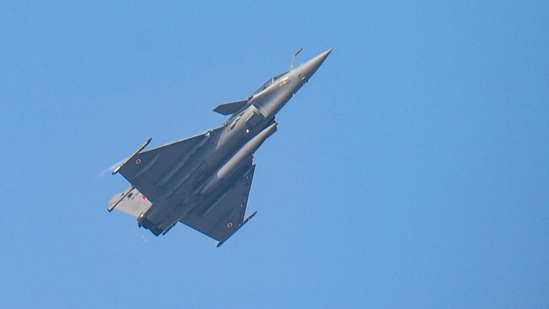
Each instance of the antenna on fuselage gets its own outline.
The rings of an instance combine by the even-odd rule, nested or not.
[[[295,53],[292,58],[290,66],[290,71],[292,71],[294,67],[294,63],[297,55],[302,51],[302,48],[299,48]]]

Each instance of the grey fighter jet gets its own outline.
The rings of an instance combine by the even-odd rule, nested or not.
[[[331,48],[294,69],[295,58],[301,49],[293,55],[289,71],[271,78],[248,98],[244,100],[219,105],[213,110],[223,115],[231,115],[221,126],[195,136],[146,151],[141,151],[151,142],[150,138],[113,170],[113,174],[121,173],[131,184],[126,190],[112,197],[107,207],[109,212],[115,209],[136,216],[138,226],[148,229],[156,236],[167,233],[179,221],[217,240],[218,247],[254,216],[256,211],[245,217],[247,202],[255,169],[253,158],[254,153],[263,142],[277,130],[275,115],[309,79],[317,70],[330,53]]]

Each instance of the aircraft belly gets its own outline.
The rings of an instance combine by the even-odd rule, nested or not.
[[[177,167],[167,170],[166,174],[159,177],[160,181],[157,183],[159,191],[163,192],[162,196],[156,199],[152,206],[145,214],[147,221],[146,225],[142,225],[152,230],[160,230],[165,231],[176,223],[189,211],[195,207],[204,198],[200,196],[200,190],[210,175],[214,175],[222,163],[232,156],[239,144],[239,140],[247,134],[234,130],[219,130],[221,131],[217,138],[211,138],[206,144],[191,155],[177,160],[173,166]],[[223,139],[227,142],[220,146],[219,144]]]
[[[176,223],[182,214],[188,209],[192,207],[195,193],[193,191],[194,186],[192,185],[197,182],[193,179],[189,179],[179,190],[168,198],[159,201],[153,205],[146,214],[147,218],[158,227],[165,229]]]
[[[156,192],[162,192],[162,195],[157,194],[152,206],[140,219],[140,225],[150,230],[156,235],[168,230],[188,213],[196,208],[203,208],[207,212],[212,209],[223,194],[230,191],[231,181],[250,168],[253,154],[266,138],[276,130],[276,123],[273,123],[259,132],[248,129],[251,124],[258,126],[265,119],[259,114],[248,113],[233,126],[230,122],[224,127],[216,132],[216,136],[206,136],[194,144],[192,148],[183,155],[172,159],[173,165],[169,168],[165,168],[163,173],[156,172]],[[152,165],[158,162],[155,157],[148,161]],[[145,175],[146,172],[143,172],[137,176]],[[151,167],[145,166],[146,171]],[[207,138],[209,142],[202,142]]]

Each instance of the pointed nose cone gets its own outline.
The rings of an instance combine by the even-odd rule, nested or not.
[[[322,53],[311,59],[296,69],[299,70],[299,73],[302,77],[303,81],[307,81],[317,70],[332,51],[332,47],[326,51]]]

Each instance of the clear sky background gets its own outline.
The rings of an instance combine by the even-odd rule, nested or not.
[[[5,1],[0,3],[1,196],[2,208],[0,271],[0,299],[4,308],[102,308],[168,308],[172,307],[249,308],[541,308],[549,307],[549,1],[388,2],[232,1],[221,2],[171,1]],[[160,238],[137,226],[134,217],[105,210],[109,198],[129,185],[121,175],[111,176],[108,168],[131,153],[150,136],[152,147],[197,134],[222,123],[226,118],[211,111],[217,104],[246,98],[267,79],[288,69],[293,52],[303,46],[297,64],[331,48],[335,49],[315,75],[278,115],[279,129],[255,154],[257,166],[247,211],[258,210],[258,215],[218,250],[215,241],[181,224]]]

